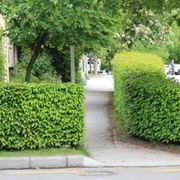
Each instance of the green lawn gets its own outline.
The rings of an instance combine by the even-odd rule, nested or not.
[[[89,156],[89,154],[85,148],[74,149],[62,148],[57,149],[59,148],[54,149],[52,148],[50,149],[33,150],[16,151],[0,151],[0,157],[17,157],[24,156],[22,157],[29,156],[47,156],[64,155],[74,155],[79,154],[87,156]]]

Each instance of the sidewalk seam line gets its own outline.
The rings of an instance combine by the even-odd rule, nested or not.
[[[29,169],[31,169],[31,156],[29,156]]]

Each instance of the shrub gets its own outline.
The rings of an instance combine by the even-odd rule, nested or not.
[[[163,69],[163,64],[161,59],[154,55],[134,52],[131,53],[125,52],[120,55],[118,55],[114,58],[113,65],[113,71],[115,79],[115,106],[118,111],[122,115],[126,130],[129,134],[153,141],[165,142],[166,143],[171,142],[180,143],[180,90],[179,85],[164,78]]]
[[[77,84],[84,85],[85,84],[84,80],[85,81],[82,76],[81,72],[80,71],[76,71],[75,76],[75,81]]]
[[[126,120],[127,129],[130,134],[144,138],[149,140],[163,142],[180,142],[180,91],[179,85],[162,78],[155,75],[148,76],[148,74],[143,76],[130,77],[124,84],[124,95],[123,99],[124,103],[124,117]]]
[[[175,59],[175,63],[178,64],[180,64],[180,50],[179,52],[180,47],[180,43],[178,40],[178,43],[174,45],[174,46],[170,48],[169,52],[170,50],[169,54],[170,52],[170,55],[167,62],[169,63],[173,60],[171,59]]]
[[[48,76],[52,76],[50,75],[53,74],[54,70],[51,64],[52,62],[52,58],[48,53],[44,52],[42,52],[35,63],[32,70],[32,74],[33,76],[38,78],[39,79],[43,79],[43,75],[44,76],[48,74]],[[29,61],[29,60],[31,56],[31,52],[27,50],[25,50],[24,53],[23,53],[19,63],[18,64],[18,69],[19,73],[23,72],[25,75],[25,70]]]
[[[170,47],[168,48],[169,54],[170,54],[168,60],[167,58],[167,63],[170,63],[172,59],[175,59],[175,63],[180,64],[180,50],[179,52],[180,46],[180,40],[179,42],[180,36],[180,30],[179,25],[177,21],[174,21],[172,24],[172,31],[173,33],[171,35],[171,39],[172,43]]]
[[[117,111],[121,113],[121,109],[122,105],[121,106],[122,100],[122,96],[123,96],[122,92],[123,84],[126,78],[130,77],[131,76],[135,76],[135,74],[141,74],[143,77],[143,74],[148,72],[150,74],[148,75],[155,74],[155,73],[162,77],[166,76],[164,74],[163,63],[162,59],[154,55],[148,53],[132,52],[122,52],[124,53],[117,54],[114,58],[112,62],[114,79],[115,90],[114,95],[115,93],[114,103]]]
[[[48,73],[44,74],[40,77],[42,78],[37,78],[37,77],[32,75],[31,78],[31,82],[34,83],[47,83],[52,84],[61,83],[61,78],[59,77],[54,73]],[[10,77],[10,82],[15,83],[24,83],[25,79],[25,70],[20,70],[22,71],[14,72],[13,71],[13,75],[12,73]]]
[[[80,85],[64,84],[53,85],[47,84],[30,84],[26,85],[18,84],[10,84],[6,85],[1,85],[0,88],[0,150],[13,150],[36,149],[52,147],[60,147],[68,145],[73,146],[78,146],[83,144],[84,138],[84,124],[83,120],[84,116],[83,104],[84,94],[83,89]]]

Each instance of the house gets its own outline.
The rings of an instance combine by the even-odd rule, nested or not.
[[[9,38],[8,37],[4,37],[3,40],[4,53],[5,57],[5,66],[6,74],[5,81],[8,82],[9,80],[9,71],[14,68],[17,61],[17,51],[16,46],[12,43],[11,43]],[[5,22],[2,15],[0,13],[0,27],[4,29],[5,29]]]

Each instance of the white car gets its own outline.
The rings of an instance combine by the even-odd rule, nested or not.
[[[175,64],[175,73],[176,75],[180,75],[180,64]]]
[[[180,64],[174,64],[175,65],[175,69],[174,69],[175,74],[174,73],[172,74],[171,72],[170,65],[165,65],[165,71],[167,75],[173,75],[174,74],[174,75],[180,75]]]

